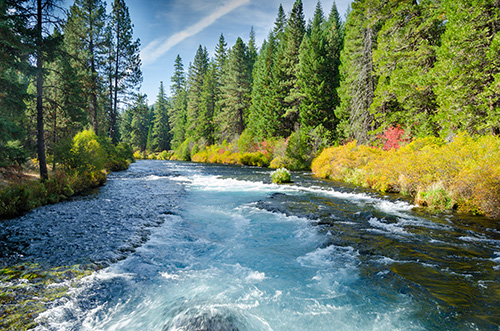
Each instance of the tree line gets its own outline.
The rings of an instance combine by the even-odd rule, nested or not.
[[[436,135],[451,140],[460,130],[475,135],[500,134],[500,7],[497,0],[416,0],[383,1],[354,0],[343,21],[334,5],[326,16],[319,1],[312,19],[305,21],[302,0],[296,0],[288,15],[281,5],[272,30],[259,48],[252,28],[247,43],[241,37],[229,48],[222,33],[212,58],[202,44],[185,70],[182,58],[177,55],[168,98],[162,82],[154,106],[148,106],[146,96],[135,92],[141,81],[139,41],[132,38],[132,24],[124,0],[114,0],[111,13],[107,14],[103,0],[76,0],[64,20],[54,25],[55,0],[26,1],[4,0],[0,6],[2,42],[0,101],[2,109],[0,141],[2,160],[12,161],[38,149],[40,164],[45,148],[55,165],[59,142],[90,125],[97,134],[109,136],[113,142],[124,141],[143,151],[174,150],[188,160],[190,154],[180,152],[244,138],[252,143],[282,139],[295,151],[302,163],[307,163],[325,146],[356,140],[360,143],[371,144],[389,130],[404,132],[404,139]],[[35,24],[40,16],[42,27]]]
[[[98,135],[108,137],[115,145],[120,139],[120,110],[140,86],[142,79],[139,54],[140,41],[133,38],[133,27],[125,0],[113,0],[111,12],[106,13],[106,3],[101,0],[76,0],[68,10],[64,10],[58,0],[1,0],[0,5],[0,32],[2,40],[0,44],[0,129],[0,166],[23,162],[27,156],[36,156],[39,162],[41,179],[48,179],[47,162],[52,162],[54,167],[64,156],[64,149],[76,133],[90,127]]]
[[[318,147],[356,140],[361,143],[371,143],[388,130],[399,128],[404,131],[405,138],[439,136],[450,139],[461,130],[473,135],[482,134],[498,135],[500,130],[500,8],[497,1],[449,0],[353,1],[344,21],[340,17],[335,4],[326,18],[319,1],[313,18],[306,23],[302,0],[296,0],[288,16],[280,5],[274,27],[258,50],[255,44],[255,37],[252,28],[247,44],[240,37],[229,49],[222,33],[212,59],[204,46],[200,45],[186,73],[180,55],[175,61],[175,72],[171,80],[171,98],[167,100],[162,85],[156,106],[148,115],[146,110],[133,121],[134,109],[129,109],[129,120],[122,122],[131,142],[147,150],[178,149],[184,142],[192,147],[237,140],[244,132],[255,142],[281,137],[294,141],[300,150],[317,151]],[[139,144],[138,131],[139,116],[143,117],[144,129]],[[161,119],[169,121],[160,128]]]

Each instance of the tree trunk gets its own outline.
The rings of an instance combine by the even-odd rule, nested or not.
[[[99,130],[98,123],[98,115],[97,92],[97,75],[95,63],[94,37],[93,25],[93,21],[94,20],[90,19],[90,40],[89,49],[91,61],[91,109],[93,130],[97,135]],[[92,8],[89,8],[89,18],[92,14]]]
[[[40,174],[41,180],[48,180],[48,173],[46,161],[45,147],[44,136],[43,103],[43,53],[42,46],[43,42],[42,35],[42,0],[37,0],[37,64],[37,148],[39,164]]]

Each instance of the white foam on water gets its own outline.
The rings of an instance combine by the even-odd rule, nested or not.
[[[387,223],[377,218],[374,217],[369,219],[369,223],[372,227],[377,228],[383,230],[388,233],[403,235],[407,235],[408,233],[400,223]]]
[[[257,281],[258,282],[262,281],[266,279],[266,276],[264,272],[253,271],[249,273],[249,274],[245,279],[246,281],[251,282]]]

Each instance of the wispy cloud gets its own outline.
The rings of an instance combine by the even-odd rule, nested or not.
[[[141,59],[143,64],[145,65],[153,63],[160,57],[173,47],[187,38],[197,34],[214,23],[218,19],[236,9],[250,2],[250,0],[232,0],[217,9],[209,15],[203,18],[197,23],[180,32],[176,33],[170,37],[165,39],[163,38],[156,39],[149,43],[141,52]]]

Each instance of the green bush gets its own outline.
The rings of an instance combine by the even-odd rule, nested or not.
[[[291,181],[291,175],[289,170],[285,168],[279,168],[271,173],[272,182],[278,184],[286,183],[290,183]]]
[[[260,152],[254,152],[252,153],[244,153],[240,155],[239,154],[238,161],[240,164],[253,166],[266,167],[269,165],[269,161],[266,157],[265,155]]]
[[[14,164],[20,165],[25,162],[27,158],[27,154],[23,148],[19,140],[8,141],[4,146],[0,146],[0,166],[6,166]]]

